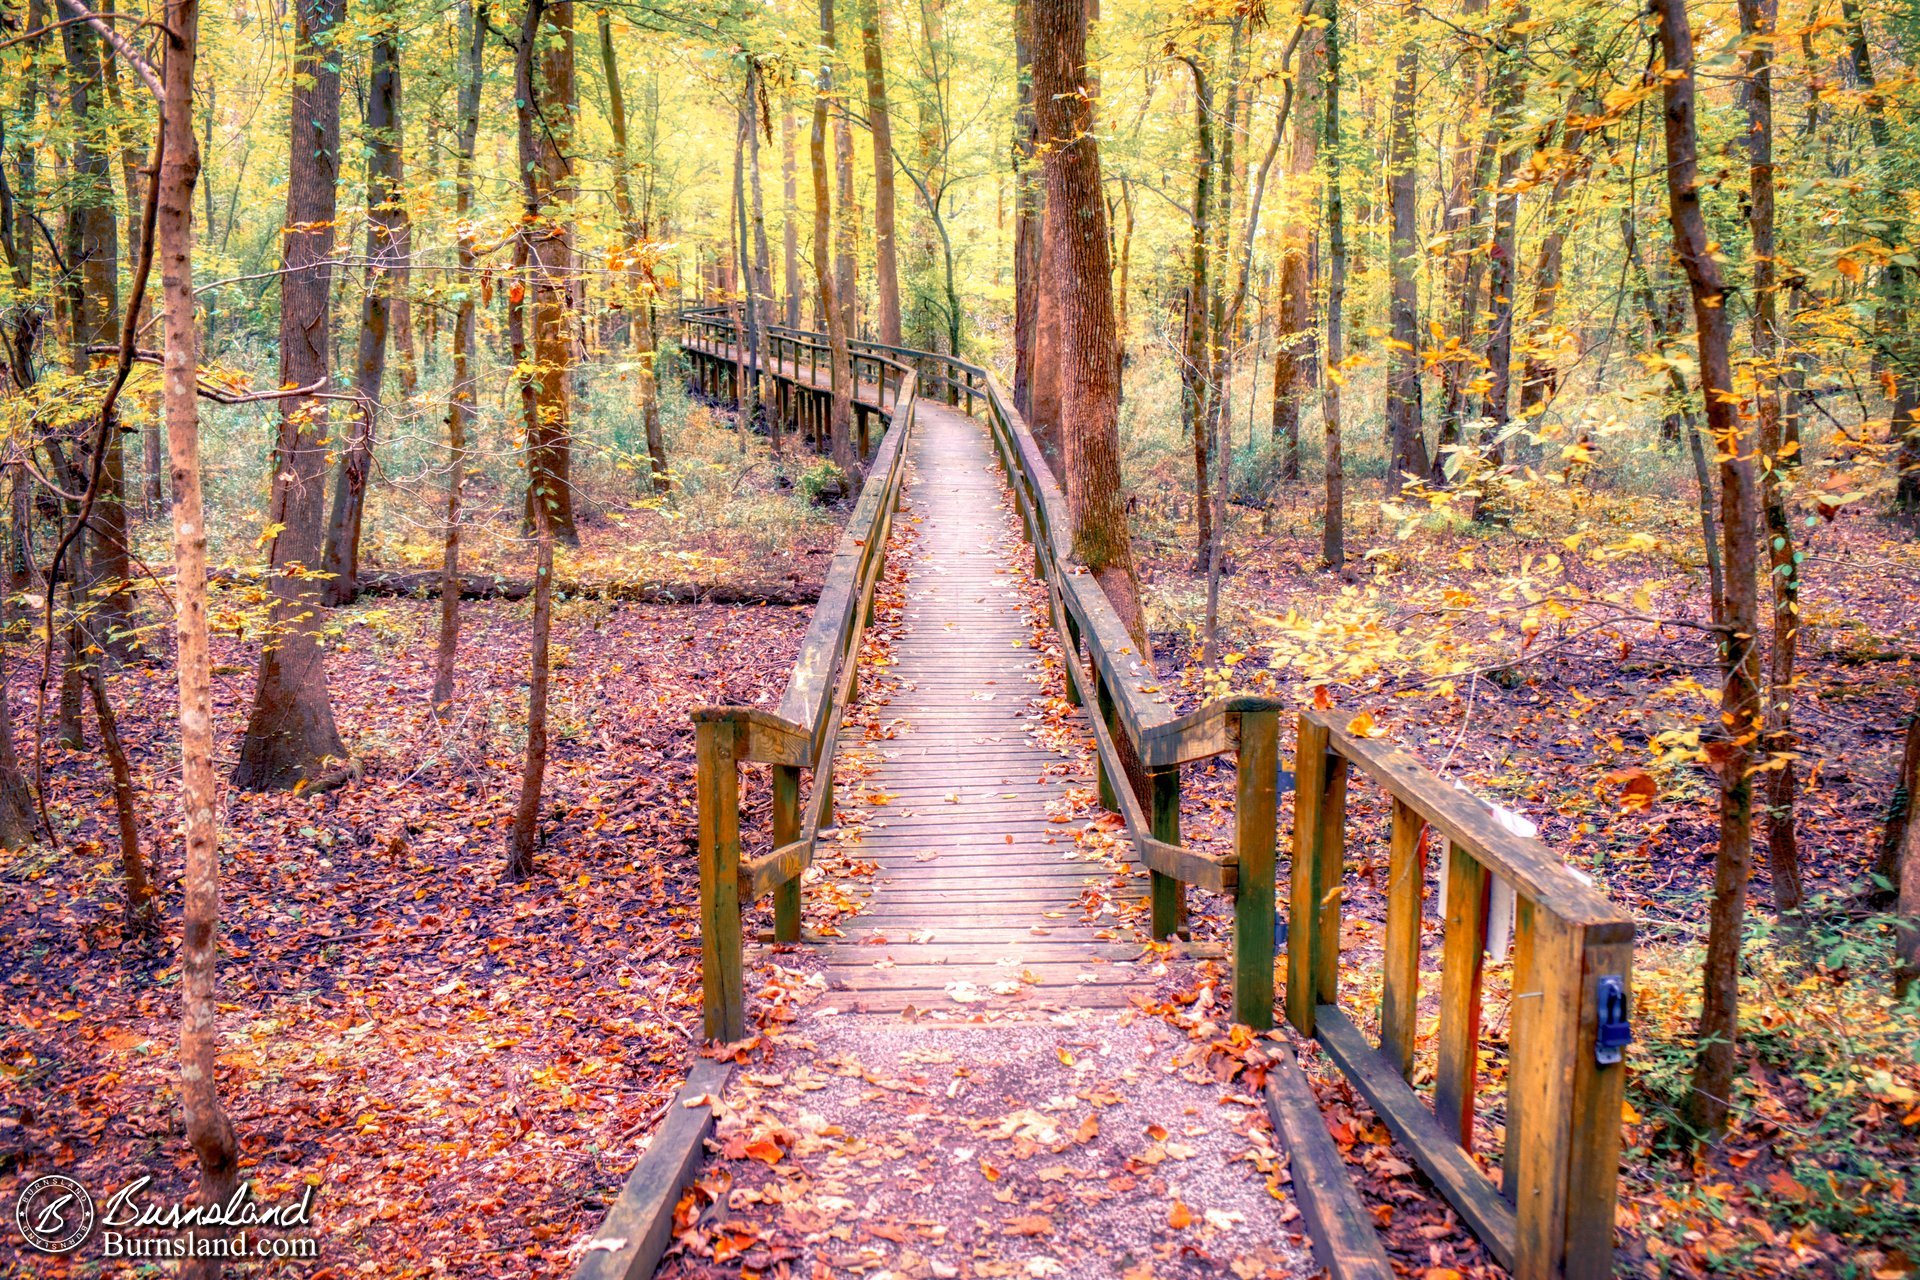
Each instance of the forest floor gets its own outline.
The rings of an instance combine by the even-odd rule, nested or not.
[[[1319,692],[1473,790],[1536,823],[1542,839],[1635,915],[1638,926],[1628,1101],[1630,1147],[1622,1181],[1623,1273],[1906,1275],[1920,1266],[1920,1011],[1891,997],[1889,923],[1863,903],[1920,673],[1914,630],[1920,550],[1910,531],[1863,510],[1796,530],[1804,561],[1796,709],[1799,843],[1810,905],[1804,925],[1788,927],[1774,913],[1761,826],[1743,975],[1742,1050],[1734,1131],[1697,1159],[1681,1140],[1706,914],[1718,833],[1714,786],[1697,752],[1702,728],[1717,712],[1717,664],[1703,632],[1684,624],[1706,619],[1706,583],[1687,555],[1686,508],[1645,494],[1593,492],[1538,508],[1506,530],[1438,520],[1396,521],[1359,502],[1345,575],[1322,572],[1314,494],[1283,497],[1268,535],[1254,536],[1260,513],[1240,511],[1236,562],[1224,588],[1231,684],[1310,701]],[[1370,783],[1351,790],[1342,1003],[1360,1025],[1377,1026],[1379,934],[1384,917],[1387,798]],[[1161,674],[1193,703],[1226,684],[1198,661],[1197,628],[1206,579],[1193,569],[1191,527],[1163,529],[1145,563]],[[1188,768],[1183,822],[1190,839],[1230,833],[1232,767]],[[1478,1154],[1497,1168],[1505,1059],[1503,1001],[1493,1000]],[[1350,1157],[1373,1163],[1366,1136],[1385,1138],[1366,1107],[1324,1062],[1315,1073],[1331,1116],[1352,1113]],[[1209,901],[1196,917],[1196,937],[1225,937],[1229,915]],[[1669,537],[1630,537],[1664,517]],[[1439,925],[1430,903],[1426,943],[1432,955]],[[1424,1044],[1415,1070],[1431,1076],[1431,1044]],[[1507,969],[1489,964],[1493,987]]]
[[[365,777],[315,798],[224,793],[220,1089],[241,1141],[243,1172],[273,1201],[315,1182],[322,1264],[280,1264],[312,1280],[351,1275],[562,1275],[559,1248],[598,1221],[686,1072],[700,1018],[691,708],[709,702],[763,703],[778,697],[811,609],[561,604],[556,611],[552,750],[535,878],[506,882],[504,836],[518,791],[526,696],[528,606],[470,602],[464,609],[462,689],[452,725],[442,730],[427,711],[437,605],[374,600],[345,611],[344,649],[329,660],[334,710]],[[123,937],[111,794],[94,753],[49,751],[52,809],[69,842],[0,862],[0,973],[9,1013],[0,1033],[0,1173],[8,1184],[57,1168],[101,1192],[150,1171],[160,1194],[193,1184],[177,1106],[178,852],[170,818],[178,753],[170,670],[130,667],[114,683],[166,916],[158,938]],[[216,644],[220,769],[231,768],[258,650],[227,641]],[[13,1233],[0,1248],[0,1274],[88,1274],[89,1263],[47,1258],[9,1264]],[[33,678],[15,661],[12,683],[19,712]]]
[[[324,1265],[306,1275],[564,1275],[567,1246],[594,1226],[683,1079],[700,1010],[690,708],[708,702],[771,703],[783,686],[810,608],[561,603],[555,623],[554,744],[536,878],[506,883],[503,832],[517,792],[525,708],[526,604],[468,603],[457,717],[443,730],[427,712],[435,605],[388,598],[347,608],[330,669],[336,713],[366,776],[319,798],[225,794],[221,1088],[265,1199],[316,1182]],[[1686,746],[1710,708],[1712,656],[1685,627],[1582,632],[1582,618],[1548,618],[1541,630],[1484,608],[1516,574],[1558,600],[1625,591],[1645,615],[1699,616],[1698,575],[1661,546],[1602,557],[1566,546],[1571,528],[1420,528],[1400,542],[1391,523],[1360,524],[1348,577],[1320,574],[1305,495],[1236,564],[1227,588],[1238,683],[1304,695],[1317,686],[1479,791],[1518,809],[1641,921],[1623,1205],[1623,1273],[1899,1276],[1920,1258],[1912,1169],[1920,1158],[1920,1024],[1886,995],[1884,933],[1853,896],[1870,860],[1915,679],[1911,613],[1920,555],[1899,530],[1854,513],[1804,533],[1809,560],[1799,707],[1803,856],[1822,905],[1798,935],[1774,929],[1761,876],[1746,975],[1745,1057],[1735,1132],[1701,1160],[1676,1151],[1715,825],[1709,783]],[[48,750],[50,805],[68,841],[0,861],[0,973],[10,1014],[0,1032],[0,1179],[61,1168],[100,1188],[151,1171],[161,1191],[190,1185],[175,1088],[177,911],[155,939],[122,936],[110,786],[96,753]],[[1498,1274],[1338,1075],[1303,1047],[1331,1124],[1403,1268],[1432,1280]],[[113,681],[163,899],[176,902],[179,861],[170,819],[177,754],[171,670],[134,666]],[[1163,674],[1196,700],[1209,690],[1182,619],[1199,617],[1190,557],[1167,537],[1146,558]],[[1377,920],[1384,803],[1356,787],[1351,1007],[1365,1019],[1367,927]],[[216,645],[222,771],[232,764],[258,649],[229,638]],[[1204,959],[1172,972],[1155,1014],[1177,1026],[1205,1025],[1220,975]],[[1184,825],[1201,840],[1230,813],[1230,770],[1189,770]],[[1196,939],[1220,937],[1222,904],[1194,894]],[[32,674],[10,654],[16,724],[30,718]],[[7,1258],[0,1270],[65,1276],[69,1263]],[[1433,662],[1476,656],[1471,677],[1433,679]],[[1497,1099],[1482,1148],[1498,1158]],[[1140,910],[1116,879],[1114,915]]]

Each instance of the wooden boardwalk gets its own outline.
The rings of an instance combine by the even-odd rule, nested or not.
[[[1037,1009],[1123,1004],[1140,944],[1097,938],[1079,903],[1085,888],[1113,884],[1113,870],[1075,854],[1080,821],[1063,822],[1068,791],[1094,785],[1087,771],[1038,739],[1046,701],[1060,697],[1057,673],[1052,688],[1021,605],[1022,564],[1030,555],[1004,498],[999,466],[983,424],[939,403],[921,400],[911,439],[902,526],[913,529],[902,622],[889,667],[863,671],[859,705],[871,708],[894,737],[841,740],[837,776],[862,779],[840,802],[842,852],[877,864],[872,899],[825,950],[830,986],[846,1011],[953,1010],[1024,1005]],[[1085,737],[1092,733],[1076,709],[1068,720]],[[1132,936],[1109,918],[1103,932]]]

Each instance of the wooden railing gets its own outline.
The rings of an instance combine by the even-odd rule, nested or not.
[[[893,393],[878,409],[890,422],[870,462],[865,483],[825,575],[821,596],[781,701],[774,711],[730,705],[695,710],[700,864],[704,1033],[711,1039],[734,1041],[745,1035],[741,909],[766,895],[773,895],[776,941],[797,941],[800,933],[801,877],[811,863],[818,832],[832,820],[834,757],[844,709],[853,695],[860,646],[872,609],[898,500],[917,395],[915,370],[888,360],[875,382]],[[758,857],[742,858],[738,767],[747,761],[771,765],[771,847]],[[811,770],[811,790],[802,804],[800,771]]]
[[[1297,728],[1286,995],[1288,1021],[1320,1042],[1500,1261],[1523,1280],[1610,1275],[1634,933],[1632,920],[1565,866],[1540,842],[1505,831],[1484,806],[1397,747],[1348,732],[1345,717],[1316,710],[1301,714]],[[1276,836],[1281,702],[1256,696],[1219,699],[1178,714],[1095,579],[1072,558],[1066,502],[1033,436],[990,370],[937,354],[857,342],[863,354],[910,371],[904,403],[919,382],[944,387],[948,401],[984,413],[1044,583],[1073,701],[1092,700],[1101,802],[1121,815],[1137,856],[1151,873],[1151,931],[1163,940],[1181,928],[1188,886],[1228,895],[1233,901],[1234,1017],[1257,1030],[1272,1026],[1276,945]],[[1376,1049],[1338,1006],[1348,773],[1355,765],[1393,796],[1380,1043]],[[1506,1130],[1501,1179],[1496,1186],[1470,1156],[1481,1044],[1480,1009],[1488,905],[1496,878],[1516,897]],[[1412,1088],[1427,832],[1430,828],[1449,844],[1434,1105]],[[1230,851],[1212,854],[1180,844],[1180,768],[1223,754],[1236,763],[1235,829]],[[898,487],[898,451],[867,483],[885,484],[889,511]],[[707,790],[702,782],[703,886],[708,859]],[[817,336],[782,329],[793,350],[819,344]],[[831,797],[816,785],[816,827]],[[831,610],[825,594],[809,642]],[[881,451],[900,448],[900,432],[890,431]],[[737,905],[728,914],[738,955]]]
[[[1610,1276],[1611,1272],[1634,928],[1632,920],[1534,839],[1512,834],[1478,800],[1442,779],[1401,748],[1348,732],[1346,716],[1310,709],[1298,720],[1287,1000],[1288,1021],[1318,1040],[1503,1265],[1523,1280]],[[1391,796],[1383,979],[1376,1049],[1338,1006],[1348,773],[1356,767]],[[1504,1150],[1498,1186],[1471,1158],[1481,1045],[1481,993],[1491,892],[1496,878],[1512,890],[1515,902]],[[1413,1087],[1428,830],[1447,842],[1436,1067],[1431,1109]]]
[[[1047,588],[1072,700],[1093,702],[1101,800],[1121,815],[1138,858],[1151,872],[1152,934],[1163,941],[1182,928],[1188,885],[1230,896],[1234,904],[1234,1007],[1236,1019],[1258,1030],[1272,1027],[1276,944],[1275,859],[1277,823],[1279,701],[1248,696],[1217,700],[1183,716],[1159,689],[1149,659],[1140,654],[1098,582],[1071,557],[1071,524],[1063,495],[1030,430],[990,370],[935,353],[853,339],[854,355],[914,377],[914,386],[939,386],[948,403],[971,414],[983,413],[1012,490],[1038,574]],[[1234,840],[1229,852],[1211,853],[1180,845],[1180,766],[1220,755],[1233,755],[1239,765]],[[696,350],[737,359],[737,321],[724,307],[683,312],[685,340]],[[767,333],[781,344],[771,374],[806,352],[809,380],[831,365],[821,335],[775,325]],[[737,937],[737,904],[722,910]],[[867,485],[871,489],[882,473],[876,463]]]

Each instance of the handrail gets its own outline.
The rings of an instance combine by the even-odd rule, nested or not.
[[[898,373],[892,401],[873,407],[889,420],[848,523],[827,566],[820,598],[779,705],[773,711],[744,706],[712,706],[695,709],[701,886],[703,1009],[706,1036],[732,1042],[746,1034],[740,908],[770,893],[774,896],[776,941],[799,940],[801,878],[811,862],[819,831],[831,822],[833,765],[843,709],[853,696],[860,646],[870,619],[904,475],[905,441],[911,431],[917,395],[917,372],[910,367],[887,361]],[[746,761],[770,764],[773,795],[771,849],[755,858],[741,858],[739,766]],[[800,770],[812,770],[812,791],[803,805],[800,795]],[[882,373],[877,378],[883,403],[887,387]]]
[[[1608,1276],[1611,1270],[1632,953],[1633,919],[1566,867],[1540,841],[1512,833],[1483,806],[1397,747],[1353,733],[1343,715],[1309,709],[1299,719],[1287,996],[1288,1020],[1320,1043],[1491,1250],[1521,1280]],[[1348,774],[1352,766],[1374,779],[1392,798],[1379,1046],[1373,1047],[1338,1005]],[[1493,882],[1508,884],[1516,900],[1503,1171],[1497,1187],[1471,1159],[1480,1044],[1481,990]],[[1447,840],[1436,1080],[1431,1108],[1412,1088],[1429,830]]]
[[[990,370],[950,356],[852,338],[849,351],[882,367],[912,368],[918,377],[935,376],[970,413],[980,404],[1035,556],[1036,572],[1048,591],[1072,697],[1090,691],[1095,705],[1096,754],[1102,803],[1121,815],[1140,861],[1150,870],[1153,934],[1162,941],[1184,928],[1186,885],[1226,894],[1234,898],[1235,1018],[1259,1030],[1272,1026],[1274,999],[1276,806],[1278,782],[1278,700],[1244,696],[1218,699],[1183,715],[1160,690],[1148,655],[1141,654],[1098,582],[1073,558],[1068,504],[1027,423]],[[1231,752],[1239,758],[1234,849],[1218,855],[1183,847],[1179,842],[1180,764]],[[726,308],[700,308],[681,313],[696,350],[738,351],[737,322]],[[770,324],[768,337],[787,344],[799,372],[798,351],[826,351],[820,334]],[[1135,794],[1122,738],[1130,749],[1146,795]],[[817,378],[817,359],[807,373]]]
[[[1557,1280],[1610,1275],[1634,925],[1631,919],[1537,841],[1505,830],[1481,804],[1396,746],[1358,734],[1336,713],[1307,709],[1297,727],[1286,993],[1287,1020],[1320,1043],[1498,1258],[1522,1280]],[[1099,585],[1072,557],[1068,506],[1030,430],[991,371],[952,357],[854,340],[862,356],[903,372],[900,396],[910,419],[920,377],[937,379],[971,411],[980,401],[1045,588],[1071,702],[1090,696],[1101,802],[1121,816],[1138,858],[1151,871],[1153,936],[1162,940],[1179,927],[1188,884],[1233,896],[1235,1019],[1261,1030],[1270,1026],[1274,1001],[1279,701],[1249,696],[1222,697],[1181,715],[1165,695]],[[1393,797],[1379,1048],[1372,1047],[1338,1005],[1349,767],[1374,778]],[[1471,1160],[1487,906],[1495,880],[1510,886],[1517,900],[1505,1153],[1498,1187]],[[1432,1108],[1412,1088],[1425,873],[1424,850],[1429,829],[1449,842],[1437,1065]],[[1232,852],[1212,855],[1179,844],[1180,764],[1228,753],[1236,755],[1236,819]],[[798,757],[809,725],[814,760],[830,768],[838,717],[826,729],[783,700],[781,712],[742,720],[755,749]],[[755,891],[797,871],[832,798],[819,786],[806,839],[781,844],[780,770],[776,764],[776,848],[740,880]],[[730,320],[695,314],[692,325],[725,333],[720,348],[735,351]],[[775,325],[780,342],[822,350],[816,335]],[[890,498],[897,498],[899,432],[888,431]],[[854,663],[846,650],[833,705],[851,697]],[[835,626],[825,597],[808,637]],[[1130,764],[1144,774],[1144,796],[1129,782]],[[702,789],[703,884],[708,834]]]

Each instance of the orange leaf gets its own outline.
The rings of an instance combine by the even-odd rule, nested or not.
[[[1193,1217],[1190,1209],[1182,1202],[1176,1199],[1172,1204],[1169,1216],[1169,1226],[1175,1230],[1184,1230],[1191,1224]]]

